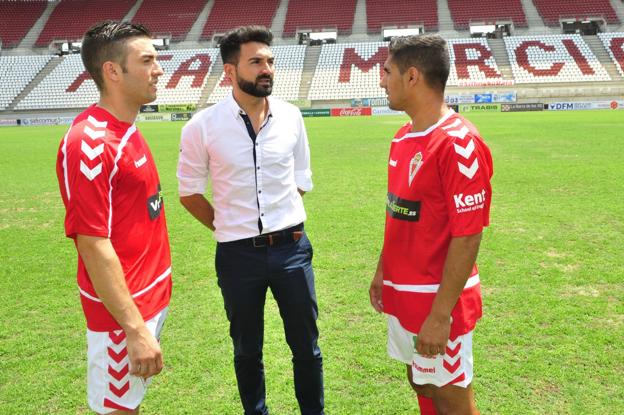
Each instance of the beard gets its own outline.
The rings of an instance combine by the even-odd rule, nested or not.
[[[242,91],[250,95],[261,98],[268,96],[272,93],[273,81],[272,76],[268,75],[261,75],[256,78],[255,82],[249,81],[237,76],[236,80],[239,87]],[[259,82],[266,79],[270,82],[264,84],[260,84]]]

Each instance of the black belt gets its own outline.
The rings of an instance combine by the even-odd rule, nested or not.
[[[234,245],[260,247],[275,246],[295,242],[301,239],[303,235],[303,223],[287,228],[283,230],[260,235],[253,237],[227,242],[222,242],[219,244],[228,245]]]

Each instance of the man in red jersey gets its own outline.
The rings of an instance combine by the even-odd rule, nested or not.
[[[151,377],[162,371],[163,361],[158,339],[167,313],[171,290],[171,258],[159,179],[154,160],[146,142],[134,124],[140,106],[156,99],[156,83],[163,72],[156,60],[157,54],[152,44],[149,31],[140,25],[107,21],[94,26],[86,33],[82,45],[82,61],[100,91],[100,100],[77,116],[60,145],[57,161],[57,173],[62,198],[66,209],[65,234],[74,240],[79,255],[77,276],[80,295],[87,324],[88,357],[87,388],[89,406],[98,413],[137,413]]]
[[[478,414],[471,385],[473,374],[472,335],[476,322],[481,316],[481,299],[479,277],[475,262],[478,252],[483,228],[488,225],[491,194],[492,161],[490,153],[475,127],[444,104],[444,90],[449,73],[450,61],[446,43],[438,34],[394,38],[391,42],[380,86],[386,90],[390,108],[405,111],[411,120],[397,132],[391,146],[388,167],[387,213],[383,248],[370,289],[370,301],[375,310],[388,315],[388,352],[391,357],[405,363],[410,384],[417,393],[422,414]]]

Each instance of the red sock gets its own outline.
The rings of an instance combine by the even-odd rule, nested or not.
[[[417,395],[421,415],[436,415],[435,406],[434,408],[433,400],[430,398],[425,397],[421,395]]]

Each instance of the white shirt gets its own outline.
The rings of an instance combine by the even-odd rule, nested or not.
[[[284,229],[302,222],[306,219],[302,198],[297,190],[310,191],[313,186],[311,178],[309,146],[303,119],[297,107],[269,96],[269,114],[256,138],[256,162],[254,166],[253,145],[242,116],[243,112],[231,95],[215,105],[199,112],[183,127],[177,175],[180,195],[204,194],[209,176],[212,184],[212,202],[215,212],[215,239],[221,243],[259,235],[258,218],[262,223],[262,233],[268,233]]]

